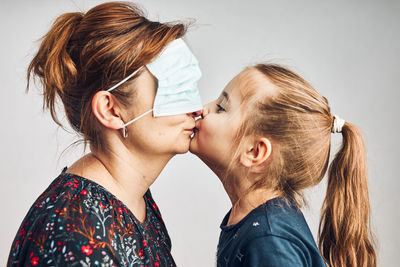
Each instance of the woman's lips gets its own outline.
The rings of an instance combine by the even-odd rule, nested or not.
[[[193,129],[193,134],[191,136],[192,140],[196,135],[197,137],[197,135],[199,131],[200,130],[196,127],[194,128]]]
[[[199,131],[200,121],[200,119],[198,119],[197,121],[196,119],[195,126],[192,130],[193,130],[193,132],[191,136],[191,139],[193,139]]]
[[[185,133],[190,135],[190,139],[191,138],[194,136],[195,128],[196,127],[191,127],[193,128],[188,128],[184,129],[184,131]]]

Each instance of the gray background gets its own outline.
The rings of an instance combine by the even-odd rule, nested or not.
[[[307,79],[330,100],[332,111],[347,120],[360,126],[367,142],[370,192],[372,212],[372,226],[379,242],[379,266],[397,266],[400,237],[398,222],[400,218],[398,197],[399,183],[396,167],[398,160],[400,122],[398,108],[400,73],[400,28],[400,1],[212,1],[208,0],[162,1],[149,0],[139,2],[148,12],[150,18],[163,21],[179,19],[194,18],[198,21],[187,36],[194,53],[198,56],[204,75],[200,83],[201,94],[205,103],[215,98],[229,80],[245,66],[263,60],[271,60],[291,66]],[[5,265],[11,243],[22,219],[35,199],[59,173],[64,166],[69,165],[83,153],[80,146],[61,152],[78,137],[55,126],[48,113],[42,113],[40,91],[33,87],[29,94],[25,94],[25,73],[27,66],[38,46],[37,40],[46,32],[57,15],[67,11],[86,10],[104,1],[0,1],[0,23],[1,35],[0,64],[1,106],[0,157],[1,174],[0,265]],[[152,187],[153,194],[161,209],[173,242],[173,254],[179,266],[215,266],[215,256],[220,222],[231,205],[218,179],[202,162],[191,154],[175,156]],[[325,181],[320,185],[307,191],[310,206],[304,208],[304,213],[314,235],[317,231],[320,207],[325,191]],[[341,137],[337,136],[332,138],[336,148],[340,142]]]

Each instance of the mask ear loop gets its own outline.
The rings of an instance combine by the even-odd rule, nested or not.
[[[128,133],[125,126],[123,128],[123,137],[126,138],[128,137]]]
[[[123,138],[127,138],[128,137],[128,133],[126,127],[126,126],[122,120],[121,119],[122,128],[122,132]]]
[[[123,133],[123,137],[126,138],[128,137],[128,133],[126,129],[126,125],[127,126],[131,124],[141,118],[153,111],[153,109],[150,109],[134,119],[125,124],[121,119]]]
[[[122,84],[129,80],[132,77],[142,69],[142,67],[141,67],[132,73],[127,77],[121,81],[110,88],[105,91],[107,91],[109,92],[120,86]],[[126,124],[121,120],[122,127],[123,133],[123,137],[126,138],[128,137],[128,133],[125,127],[131,123]]]

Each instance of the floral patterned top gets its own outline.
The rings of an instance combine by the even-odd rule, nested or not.
[[[144,197],[146,204],[146,217],[144,222],[140,223],[126,206],[102,186],[85,178],[65,172],[67,167],[62,172],[35,202],[22,222],[11,248],[7,266],[142,266],[176,266],[171,254],[171,244],[169,236],[157,206],[152,198],[150,191],[147,191]]]

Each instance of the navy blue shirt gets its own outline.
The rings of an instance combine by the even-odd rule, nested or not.
[[[272,267],[295,266],[301,266],[326,267],[324,261],[320,254],[309,228],[302,213],[292,201],[286,201],[281,197],[277,197],[266,202],[253,210],[237,224],[226,226],[231,211],[230,210],[221,223],[221,232],[218,245],[217,258],[217,267],[254,266]]]

